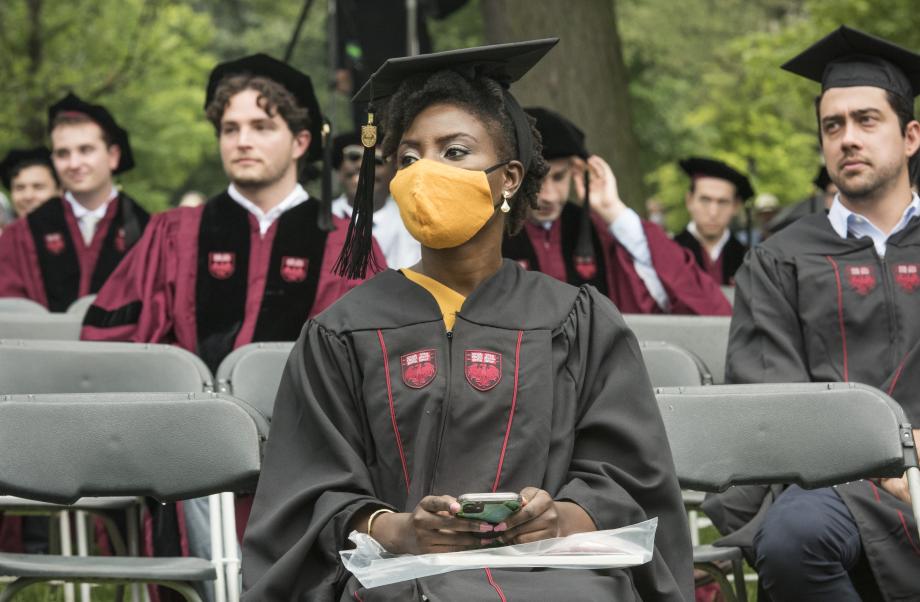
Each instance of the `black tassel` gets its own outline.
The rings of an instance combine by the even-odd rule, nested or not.
[[[372,230],[374,209],[375,157],[377,138],[377,128],[374,124],[374,108],[368,107],[368,123],[361,128],[361,139],[364,149],[352,214],[342,251],[333,269],[336,274],[351,279],[363,279],[366,275],[369,266],[374,272],[381,270],[372,252],[373,238]]]
[[[590,172],[589,167],[586,163],[583,177],[585,196],[583,209],[581,213],[578,236],[574,251],[574,262],[576,271],[583,280],[592,280],[596,274],[596,261],[594,251],[590,201]]]
[[[324,122],[322,130],[323,155],[323,159],[321,179],[321,189],[320,210],[317,216],[317,226],[320,231],[328,232],[333,230],[333,226],[331,206],[332,202],[332,161],[333,157],[332,132],[332,126],[328,118],[324,118]]]

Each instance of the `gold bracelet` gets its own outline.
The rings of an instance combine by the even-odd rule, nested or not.
[[[367,524],[367,535],[371,536],[371,531],[374,520],[380,515],[386,513],[394,513],[394,511],[386,508],[382,508],[372,513],[369,518]]]

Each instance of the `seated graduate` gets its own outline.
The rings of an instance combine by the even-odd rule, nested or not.
[[[395,269],[412,266],[420,259],[420,245],[409,233],[402,221],[397,204],[389,192],[389,185],[395,173],[395,168],[392,161],[386,158],[378,151],[375,156],[373,219],[373,235],[386,260],[387,266]],[[354,202],[363,152],[359,134],[355,131],[336,135],[333,141],[333,153],[332,164],[337,173],[342,189],[342,194],[332,202],[332,215],[345,219],[350,219]]]
[[[696,266],[691,255],[668,237],[660,227],[642,219],[620,199],[612,169],[601,157],[587,153],[583,132],[569,120],[554,111],[542,108],[530,108],[525,111],[536,119],[536,126],[543,140],[542,154],[550,169],[540,188],[537,207],[528,210],[523,229],[517,234],[506,233],[502,251],[505,257],[515,260],[526,269],[537,270],[574,285],[590,284],[609,297],[622,313],[657,313],[730,315],[731,308],[718,286]],[[573,181],[577,196],[590,210],[569,201]],[[586,193],[585,176],[589,182]]]
[[[10,192],[10,200],[16,216],[21,217],[36,209],[50,199],[61,195],[60,182],[51,160],[51,151],[44,146],[27,149],[11,149],[0,163],[0,177],[4,186]]]
[[[356,284],[336,276],[331,269],[344,241],[347,221],[330,217],[328,207],[310,196],[298,181],[299,163],[322,158],[322,118],[309,76],[266,55],[256,54],[218,65],[209,76],[205,111],[217,134],[222,162],[230,183],[227,189],[196,208],[178,208],[156,216],[136,249],[110,279],[86,314],[82,339],[174,343],[200,356],[213,372],[230,351],[249,342],[294,340],[308,316],[317,314]]]
[[[132,169],[134,161],[127,131],[120,127],[105,107],[88,103],[70,93],[48,109],[48,129],[52,147],[51,158],[62,185],[63,195],[49,199],[22,219],[11,224],[0,238],[0,297],[22,297],[38,302],[54,312],[63,312],[80,297],[97,293],[142,234],[149,219],[147,212],[115,185],[114,176]]]
[[[564,600],[576,593],[579,600],[689,600],[693,598],[692,555],[685,513],[663,424],[635,338],[612,303],[592,286],[574,287],[501,257],[502,233],[520,229],[548,168],[540,154],[539,134],[506,87],[528,71],[557,40],[550,39],[387,60],[355,99],[359,101],[390,99],[383,109],[383,150],[400,168],[390,186],[408,229],[422,244],[422,259],[410,269],[384,271],[353,290],[307,324],[290,357],[278,393],[261,477],[243,545],[244,600],[263,602],[300,600]],[[604,570],[469,570],[366,589],[343,568],[338,555],[352,530],[369,533],[390,552],[416,554],[473,549],[497,540],[515,544],[636,523],[650,517],[660,518],[653,560],[640,567]],[[338,268],[359,277],[370,261],[374,131],[366,125],[362,139],[367,146],[349,240]],[[456,517],[461,493],[519,491],[527,505],[495,528]]]
[[[717,159],[693,157],[680,161],[680,166],[690,178],[690,186],[684,199],[691,218],[685,229],[674,238],[676,242],[690,250],[700,267],[721,285],[734,285],[734,275],[742,263],[747,249],[735,236],[730,227],[731,222],[743,207],[743,203],[755,193],[747,176]]]

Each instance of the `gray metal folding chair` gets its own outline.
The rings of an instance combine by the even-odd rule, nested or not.
[[[89,394],[0,396],[0,493],[57,504],[68,504],[87,496],[148,496],[164,502],[255,487],[261,464],[261,447],[269,429],[263,417],[244,402],[216,394]],[[196,558],[74,557],[47,555],[0,554],[0,575],[17,577],[0,595],[0,602],[13,601],[19,591],[37,582],[52,580],[86,583],[152,583],[175,589],[191,602],[201,601],[190,583],[220,579],[224,570],[207,560]]]
[[[66,313],[68,314],[80,316],[82,318],[86,313],[88,309],[96,298],[96,295],[87,295],[79,298],[75,301],[67,308]]]
[[[641,314],[625,314],[624,319],[639,340],[656,341],[664,341],[681,347],[695,354],[711,372],[713,384],[720,384],[724,382],[725,363],[730,323],[730,317],[720,316],[698,316]]]
[[[712,377],[704,363],[694,354],[679,346],[661,341],[639,341],[640,350],[653,387],[695,386],[712,384]]]
[[[920,519],[920,473],[911,428],[901,407],[883,392],[868,386],[850,383],[801,383],[794,384],[732,385],[657,389],[656,393],[682,487],[711,492],[723,491],[732,485],[751,484],[797,484],[805,488],[817,488],[871,477],[900,477],[907,469],[915,518]],[[740,560],[740,549],[708,547],[694,553],[694,564],[701,568],[716,560],[733,559],[737,597],[742,600],[746,598]]]
[[[224,359],[218,368],[216,376],[218,391],[230,393],[240,399],[244,400],[261,412],[267,419],[271,420],[275,398],[286,363],[294,344],[293,342],[250,343],[235,350]]]
[[[43,314],[49,314],[48,310],[42,305],[30,299],[11,297],[0,297],[0,313],[12,313]]]
[[[82,325],[82,317],[64,313],[24,313],[10,312],[0,309],[0,339],[57,340],[65,340],[74,341],[79,340],[80,332]]]

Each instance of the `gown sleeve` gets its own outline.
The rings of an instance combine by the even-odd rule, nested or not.
[[[153,217],[141,238],[122,260],[103,286],[85,316],[81,336],[82,340],[170,343],[174,342],[172,313],[178,255],[172,230],[175,225],[168,212]]]
[[[718,283],[701,269],[694,259],[692,252],[670,239],[660,227],[647,221],[642,221],[652,258],[652,263],[670,301],[670,314],[717,315],[732,316],[732,307],[721,290]]]
[[[26,218],[20,218],[5,229],[0,237],[0,297],[15,297],[31,299],[47,307],[47,301],[36,254]]]
[[[368,506],[394,509],[374,497],[374,484],[366,466],[365,442],[371,440],[359,402],[359,374],[348,341],[310,319],[305,327],[288,361],[276,399],[271,429],[252,512],[243,543],[243,570],[244,600],[255,602],[287,602],[296,591],[306,600],[330,600],[347,575],[337,554],[345,546],[350,522],[355,514]]]
[[[577,503],[590,515],[599,529],[609,529],[635,523],[657,516],[659,520],[653,559],[646,565],[631,569],[635,586],[643,600],[693,600],[692,549],[688,526],[673,461],[660,412],[635,338],[612,303],[592,287],[585,287],[579,296],[574,310],[563,327],[569,343],[566,370],[576,385],[579,416],[575,426],[573,454],[567,481],[555,497]]]
[[[727,354],[726,383],[804,382],[811,381],[805,358],[805,348],[797,312],[790,299],[795,299],[796,281],[790,267],[785,266],[767,249],[758,247],[748,253],[742,266],[736,274],[736,295]]]

